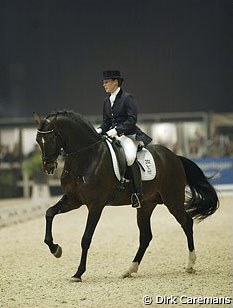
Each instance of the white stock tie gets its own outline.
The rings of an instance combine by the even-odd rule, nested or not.
[[[109,100],[110,98],[111,106],[112,107],[113,106],[116,96],[117,95],[111,94]]]

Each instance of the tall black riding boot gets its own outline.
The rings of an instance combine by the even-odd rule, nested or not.
[[[142,188],[141,175],[139,167],[136,161],[130,167],[131,174],[132,178],[133,186],[133,192],[131,196],[132,207],[135,208],[139,208],[141,207],[142,193]]]

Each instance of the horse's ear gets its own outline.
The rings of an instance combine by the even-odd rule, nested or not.
[[[35,112],[33,112],[33,117],[37,125],[39,126],[41,122],[42,117],[37,113]]]
[[[52,122],[56,121],[57,117],[57,112],[56,114],[50,115],[49,114],[49,118],[46,118],[46,121],[50,123],[54,123]]]

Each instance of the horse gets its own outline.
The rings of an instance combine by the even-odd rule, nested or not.
[[[87,256],[94,232],[105,206],[118,206],[130,204],[131,189],[130,182],[124,183],[124,189],[119,189],[119,182],[113,170],[110,152],[104,137],[97,133],[92,124],[80,114],[67,110],[52,112],[44,118],[37,113],[34,113],[33,117],[37,125],[37,131],[36,140],[41,150],[43,171],[52,175],[57,167],[58,155],[63,154],[64,160],[64,166],[61,178],[61,186],[63,194],[60,200],[46,211],[46,228],[44,241],[48,246],[52,254],[58,259],[62,254],[62,248],[53,242],[52,231],[52,225],[55,215],[64,213],[79,208],[83,205],[87,205],[88,213],[85,230],[81,240],[81,259],[76,272],[70,279],[77,282],[82,281],[82,276],[86,270]],[[139,246],[135,256],[128,269],[123,273],[123,277],[130,277],[132,273],[137,273],[139,266],[152,238],[150,218],[157,204],[164,204],[182,227],[187,239],[188,249],[188,263],[186,269],[187,273],[193,273],[196,256],[193,235],[193,219],[200,221],[213,214],[219,208],[219,202],[217,194],[214,188],[202,171],[194,162],[185,157],[179,156],[164,146],[156,144],[146,146],[153,156],[156,167],[156,175],[153,180],[143,182],[143,198],[141,208],[137,208],[137,223],[139,230]],[[189,196],[187,196],[187,186],[189,190]]]

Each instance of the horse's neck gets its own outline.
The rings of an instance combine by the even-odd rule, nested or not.
[[[64,145],[64,149],[67,153],[79,151],[88,147],[98,141],[98,135],[93,132],[91,128],[86,125],[86,124],[81,122],[79,123],[73,122],[75,121],[59,120],[61,121],[57,121],[57,128],[62,138]]]
[[[64,143],[64,149],[66,156],[64,169],[68,171],[68,174],[73,174],[77,179],[81,176],[85,176],[85,181],[90,182],[94,177],[98,177],[101,172],[102,165],[103,161],[103,155],[106,155],[106,151],[107,146],[104,142],[100,142],[102,138],[94,130],[85,123],[82,124],[66,121],[62,123],[57,121],[57,129],[61,136],[61,138]]]

